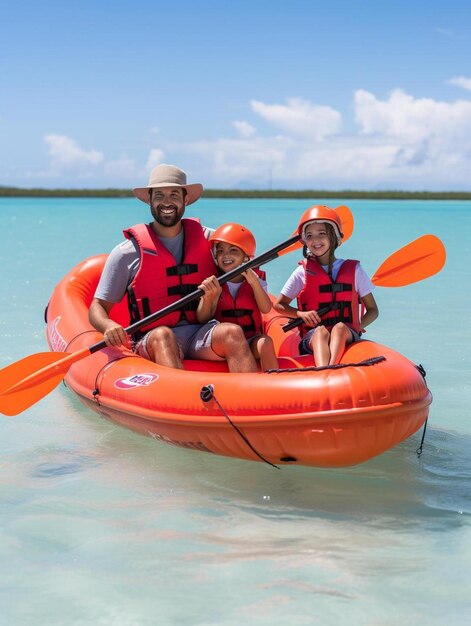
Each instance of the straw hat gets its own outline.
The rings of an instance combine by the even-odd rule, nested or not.
[[[200,198],[203,192],[203,187],[200,183],[186,184],[186,173],[175,165],[161,164],[151,170],[148,186],[144,187],[134,188],[133,191],[135,196],[142,201],[149,204],[149,189],[168,187],[180,187],[186,189],[187,194],[186,199],[186,206],[192,203]]]

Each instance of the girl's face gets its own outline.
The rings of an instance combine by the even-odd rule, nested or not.
[[[244,251],[235,245],[224,242],[218,242],[215,247],[215,252],[216,262],[220,270],[226,273],[234,269],[243,263],[248,260],[248,258]]]
[[[304,240],[311,255],[315,256],[318,261],[322,264],[327,264],[330,250],[330,242],[326,224],[319,222],[313,222],[306,227],[304,236]]]

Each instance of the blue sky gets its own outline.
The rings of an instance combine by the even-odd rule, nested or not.
[[[27,187],[133,187],[147,182],[150,167],[160,162],[175,163],[187,171],[189,179],[211,188],[394,189],[471,190],[471,2],[467,0],[254,0],[229,3],[222,0],[136,1],[78,0],[72,3],[52,0],[45,2],[0,0],[0,184]]]

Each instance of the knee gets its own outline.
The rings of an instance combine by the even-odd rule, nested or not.
[[[213,332],[213,341],[224,346],[230,346],[233,351],[233,349],[246,344],[245,336],[241,327],[232,323],[223,323],[217,324]]]
[[[171,328],[166,326],[160,326],[150,331],[149,336],[147,340],[148,345],[160,346],[164,345],[174,344],[176,340],[173,332]]]
[[[340,338],[346,338],[350,335],[350,331],[348,326],[344,323],[343,322],[339,322],[333,327],[332,331],[332,335],[334,335]]]
[[[324,326],[318,326],[315,331],[313,335],[313,340],[322,341],[328,341],[330,337],[330,333],[326,327]]]
[[[241,337],[245,337],[243,331],[241,327],[235,324],[231,323],[221,323],[218,328],[222,336],[227,337],[229,340],[236,341],[240,340]]]
[[[259,351],[274,350],[274,345],[271,337],[264,335],[263,335],[259,338],[258,343]]]

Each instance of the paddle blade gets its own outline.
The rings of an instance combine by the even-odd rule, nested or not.
[[[372,277],[372,281],[375,285],[385,287],[398,287],[411,284],[432,276],[441,270],[445,263],[446,257],[446,250],[440,239],[433,235],[424,235],[393,253],[378,269]]]
[[[6,415],[15,415],[25,410],[49,393],[61,382],[71,365],[78,360],[90,354],[89,348],[74,353],[50,352],[38,353],[28,356],[0,370],[0,412]]]
[[[335,208],[335,210],[339,216],[342,222],[343,236],[342,243],[345,243],[351,236],[353,232],[354,226],[354,218],[350,208],[344,205],[342,205]]]

